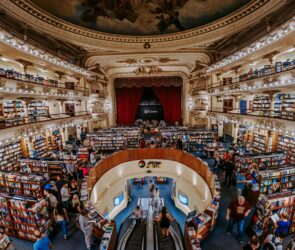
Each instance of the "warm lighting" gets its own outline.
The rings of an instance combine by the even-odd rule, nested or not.
[[[65,61],[46,52],[41,49],[30,44],[25,41],[15,37],[10,34],[7,34],[4,30],[0,30],[0,41],[1,41],[10,46],[14,47],[14,48],[23,52],[34,56],[42,59],[51,63],[55,64],[68,70],[70,70],[80,74],[88,77],[90,76],[90,72],[83,68],[70,63]]]
[[[289,21],[283,24],[279,27],[265,36],[241,50],[231,55],[216,63],[215,63],[208,67],[206,72],[209,73],[216,70],[221,68],[222,67],[230,64],[241,59],[242,58],[254,53],[255,52],[260,49],[269,45],[279,40],[293,32],[295,29],[295,16],[293,16]]]

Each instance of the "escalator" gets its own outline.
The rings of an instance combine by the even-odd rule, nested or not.
[[[155,222],[154,225],[154,229],[155,249],[158,250],[164,250],[169,249],[174,250],[184,250],[184,242],[182,233],[179,225],[177,221],[175,220],[174,220],[170,222],[169,233],[169,237],[168,239],[164,239],[161,232],[160,223]],[[153,216],[154,218],[158,217],[162,208],[163,205],[164,207],[164,200],[160,199],[158,202],[159,205],[156,208],[154,205]]]
[[[128,240],[126,245],[126,249],[135,250],[142,250],[144,247],[144,238],[146,230],[146,222],[142,220],[140,224],[136,224]]]
[[[156,248],[154,249],[163,250],[176,250],[175,244],[173,239],[170,234],[169,239],[164,239],[162,235],[161,230],[159,223],[154,223],[155,242]]]

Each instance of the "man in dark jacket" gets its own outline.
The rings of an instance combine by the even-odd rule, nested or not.
[[[235,165],[233,161],[232,162],[232,158],[230,158],[226,161],[225,161],[224,165],[225,169],[225,179],[223,184],[228,187],[230,187],[230,186],[232,179],[233,174],[235,167]]]

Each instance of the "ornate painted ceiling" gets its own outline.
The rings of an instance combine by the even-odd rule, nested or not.
[[[0,8],[5,14],[23,22],[30,27],[58,39],[72,43],[92,53],[104,51],[118,51],[128,53],[149,51],[150,52],[179,49],[188,48],[196,48],[205,49],[216,41],[227,37],[257,23],[266,16],[284,6],[288,0],[185,0],[70,0],[0,0]]]
[[[209,23],[225,16],[235,11],[251,0],[157,0],[40,0],[30,0],[42,9],[55,16],[77,25],[102,32],[113,34],[128,35],[138,36],[139,35],[153,35],[173,33],[194,28]]]

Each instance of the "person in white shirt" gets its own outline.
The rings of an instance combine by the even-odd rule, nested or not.
[[[91,152],[90,157],[90,162],[92,166],[94,166],[96,162],[96,160],[94,152]]]
[[[69,174],[73,177],[76,178],[76,168],[75,163],[71,160],[66,164],[66,168],[68,173]]]
[[[157,188],[155,188],[154,193],[154,200],[153,198],[154,203],[154,205],[153,203],[154,208],[158,208],[159,201],[160,195],[159,189]]]
[[[65,208],[67,209],[69,205],[69,201],[71,196],[69,192],[68,185],[68,183],[64,183],[64,184],[60,192],[61,196],[62,202]]]
[[[88,250],[92,249],[91,248],[91,241],[92,231],[93,227],[91,223],[89,222],[88,213],[84,208],[81,212],[81,214],[79,216],[79,225],[80,229],[84,234],[85,238],[85,242]]]

